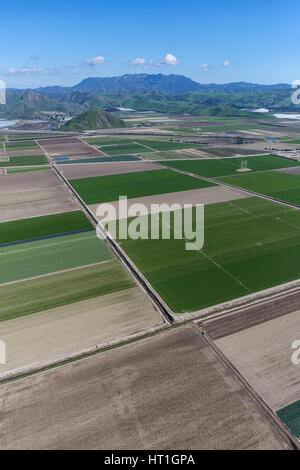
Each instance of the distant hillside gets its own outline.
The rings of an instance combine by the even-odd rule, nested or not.
[[[74,131],[92,129],[122,128],[126,126],[125,122],[112,114],[104,111],[96,110],[90,110],[86,112],[79,115],[72,119],[62,126],[61,125],[60,130],[67,130]]]
[[[47,111],[68,112],[75,113],[79,112],[80,108],[77,103],[62,102],[31,90],[8,90],[6,95],[7,99],[6,105],[0,105],[0,110],[7,118],[18,119],[28,119],[41,118],[42,116],[41,111]]]
[[[128,74],[118,77],[88,78],[73,87],[62,87],[58,86],[44,87],[33,90],[7,90],[7,106],[0,105],[0,116],[5,118],[26,119],[39,118],[43,117],[41,111],[56,111],[78,115],[90,110],[108,110],[118,107],[131,108],[138,111],[154,111],[178,114],[187,113],[192,115],[231,116],[245,116],[248,111],[243,111],[247,109],[266,108],[272,111],[291,111],[299,112],[300,105],[294,105],[291,101],[291,89],[289,84],[262,85],[244,82],[221,84],[200,84],[183,75],[143,74]]]

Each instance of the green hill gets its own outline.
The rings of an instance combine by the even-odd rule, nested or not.
[[[61,125],[60,130],[67,130],[74,131],[92,129],[122,128],[126,126],[125,122],[119,118],[107,112],[93,109],[95,110],[90,110],[79,115],[72,119],[62,126]]]

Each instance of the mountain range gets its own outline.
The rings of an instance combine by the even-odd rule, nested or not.
[[[266,91],[290,89],[290,85],[282,83],[273,85],[262,85],[244,82],[238,82],[223,84],[201,84],[189,78],[182,75],[171,74],[167,75],[161,74],[124,74],[126,75],[111,77],[88,77],[72,87],[58,87],[60,86],[38,88],[35,91],[45,94],[68,93],[71,91],[83,91],[91,93],[118,93],[142,91],[158,91],[170,94],[184,93],[193,91],[214,92],[219,91],[237,93],[237,92],[258,93],[262,91]]]
[[[241,82],[222,84],[200,84],[187,77],[181,75],[145,74],[129,74],[116,77],[89,77],[72,87],[51,86],[25,90],[7,89],[7,105],[0,105],[0,117],[16,119],[30,119],[43,117],[42,111],[54,111],[70,113],[76,116],[92,109],[109,110],[120,107],[130,108],[140,111],[150,110],[178,114],[186,113],[194,115],[227,116],[246,116],[250,113],[244,110],[263,107],[278,111],[298,111],[299,107],[291,103],[291,86],[283,83],[270,85],[263,85]]]

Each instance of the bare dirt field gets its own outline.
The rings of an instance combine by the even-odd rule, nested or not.
[[[86,178],[96,176],[104,176],[108,175],[128,173],[151,170],[156,170],[161,169],[154,164],[142,161],[138,162],[134,161],[134,162],[127,161],[129,162],[115,162],[91,163],[87,165],[75,164],[77,165],[62,165],[64,164],[58,166],[59,170],[63,172],[64,176],[68,179],[73,179]]]
[[[0,378],[16,372],[24,367],[38,367],[45,363],[50,363],[70,357],[90,348],[95,348],[110,341],[119,342],[129,336],[148,329],[157,327],[163,324],[162,318],[138,287],[128,289],[75,303],[3,322],[1,324],[1,339],[5,341],[7,350],[7,364],[0,367]]]
[[[31,217],[75,210],[78,210],[79,206],[75,199],[69,191],[52,171],[49,170],[41,171],[35,172],[29,172],[6,175],[7,176],[0,176],[0,222]]]
[[[7,150],[6,154],[9,156],[18,156],[35,155],[39,155],[43,154],[43,151],[39,148],[33,148],[35,149],[15,150]]]
[[[231,313],[206,320],[199,321],[199,325],[206,331],[213,340],[225,337],[271,320],[293,312],[299,309],[300,301],[300,292],[279,295],[273,299],[268,301],[263,301],[248,307],[242,307]]]
[[[215,158],[215,156],[209,154],[203,151],[196,149],[189,149],[187,150],[183,149],[179,151],[184,155],[188,157],[201,158]]]
[[[200,189],[183,191],[137,198],[133,198],[128,201],[128,208],[132,205],[137,203],[145,205],[149,213],[161,212],[161,210],[156,210],[150,205],[155,204],[169,204],[167,205],[179,204],[182,206],[185,204],[190,204],[194,205],[199,204],[210,204],[220,202],[224,202],[248,197],[252,195],[243,192],[220,185],[221,186],[214,186]],[[116,211],[116,218],[120,218],[118,213],[119,201],[116,201],[109,203],[114,206]],[[99,204],[95,204],[88,206],[95,215]],[[165,210],[169,210],[167,207]]]
[[[1,386],[0,395],[2,416],[0,440],[0,449],[180,449],[278,449],[289,448],[285,436],[276,429],[260,406],[256,404],[227,368],[220,361],[201,335],[191,327],[183,327],[61,367]]]
[[[216,341],[217,345],[233,364],[252,386],[262,397],[268,405],[276,411],[299,400],[300,400],[300,366],[292,363],[291,357],[293,352],[292,343],[296,340],[300,340],[300,310],[293,312],[239,332]]]
[[[94,156],[98,157],[102,155],[97,150],[75,137],[66,138],[50,139],[44,139],[37,141],[40,145],[46,152],[46,153],[52,157],[57,156],[83,156],[90,157]]]

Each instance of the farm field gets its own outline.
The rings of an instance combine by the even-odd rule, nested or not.
[[[72,156],[79,157],[81,156],[89,158],[90,157],[99,157],[101,154],[96,150],[82,141],[75,137],[67,137],[63,138],[61,137],[56,139],[41,139],[39,142],[40,146],[45,150],[50,157],[59,156]]]
[[[191,143],[184,143],[169,141],[155,140],[137,139],[136,142],[142,145],[149,147],[154,150],[160,151],[173,150],[183,149],[194,148],[200,148],[204,146],[202,145]]]
[[[297,205],[300,205],[300,176],[295,174],[290,174],[272,171],[267,171],[254,174],[246,174],[224,177],[218,177],[217,180],[237,187],[252,191],[290,203]]]
[[[119,195],[126,195],[130,198],[188,190],[212,186],[214,184],[197,179],[168,170],[161,170],[157,170],[108,176],[80,179],[71,179],[70,182],[73,187],[88,205],[97,203],[114,201],[119,199]]]
[[[229,202],[210,204],[205,207],[205,237],[204,248],[200,251],[185,251],[185,240],[174,239],[166,240],[159,239],[119,240],[121,246],[173,312],[180,313],[195,311],[300,278],[300,270],[298,259],[300,255],[300,241],[299,237],[300,215],[297,210],[258,198],[247,198]]]
[[[155,213],[159,212],[153,208],[152,204],[169,204],[167,205],[179,204],[182,206],[185,204],[190,204],[194,205],[199,204],[210,204],[218,202],[231,201],[237,199],[245,198],[249,197],[249,194],[224,186],[219,185],[217,186],[213,186],[192,190],[182,191],[137,198],[133,198],[128,201],[128,208],[135,204],[142,204],[147,207],[148,213]],[[119,201],[115,201],[110,204],[115,208],[115,213],[116,215],[113,220],[124,217],[124,214],[119,215]],[[97,219],[97,211],[99,204],[88,206]],[[163,207],[160,207],[160,211],[162,211]]]
[[[39,146],[33,141],[21,141],[19,142],[6,142],[6,144],[5,145],[7,150],[11,150],[18,149],[16,150],[25,149],[32,149],[39,148]]]
[[[134,283],[122,267],[117,261],[109,261],[111,262],[102,263],[91,266],[41,277],[0,286],[0,322],[14,318],[59,307],[134,287]]]
[[[296,433],[296,437],[300,437],[299,428],[300,411],[299,406],[300,399],[298,366],[292,363],[291,356],[293,351],[291,346],[295,338],[295,332],[299,331],[300,321],[299,310],[297,310],[243,330],[222,338],[217,339],[216,344],[256,391],[261,395],[264,400],[283,420]]]
[[[190,143],[185,143],[175,142],[168,140],[141,139],[134,137],[133,136],[132,140],[129,139],[121,141],[122,140],[111,140],[104,143],[106,141],[98,141],[100,150],[108,155],[129,154],[138,154],[147,152],[166,151],[173,151],[181,149],[194,148],[199,148],[204,146],[202,145]],[[92,145],[96,144],[93,142],[88,142]]]
[[[40,156],[42,153],[42,151],[40,147],[36,147],[38,148],[22,149],[16,149],[10,150],[6,149],[6,156],[11,157],[13,157],[28,156],[29,153],[30,155],[31,156]]]
[[[51,167],[49,166],[44,166],[36,168],[38,167],[23,168],[7,169],[7,174],[12,174],[28,172],[37,171],[51,170]]]
[[[217,148],[211,147],[202,148],[203,152],[213,155],[217,157],[230,157],[236,155],[260,155],[262,151],[258,150],[246,149],[238,147],[234,148],[224,147]]]
[[[91,350],[109,341],[120,341],[128,336],[139,332],[143,334],[149,329],[154,329],[162,326],[162,319],[149,301],[139,288],[133,286],[122,290],[29,315],[17,318],[1,323],[1,338],[5,341],[7,348],[10,352],[9,362],[1,367],[0,379],[6,374],[32,364],[38,365],[74,355],[91,348]]]
[[[13,382],[1,386],[0,396],[3,416],[0,450],[12,449],[143,449],[288,449],[290,445],[283,433],[274,428],[260,407],[255,404],[245,390],[207,345],[204,338],[191,327],[184,327],[79,361]]]
[[[284,138],[280,139],[280,141],[286,143],[290,144],[294,144],[299,145],[300,143],[300,139],[297,139]]]
[[[18,156],[10,157],[8,162],[0,162],[0,167],[23,166],[25,166],[40,165],[47,164],[48,162],[45,156],[41,155],[39,156]]]
[[[65,235],[60,237],[29,242],[11,246],[0,247],[0,256],[1,264],[0,283],[5,283],[23,279],[78,267],[100,262],[106,261],[114,257],[104,242],[97,238],[95,231],[92,232],[82,233],[70,235]]]
[[[118,164],[106,162],[100,164],[98,163],[87,165],[66,166],[65,163],[58,166],[59,170],[63,172],[64,176],[68,179],[90,178],[92,177],[112,175],[116,174],[131,173],[150,170],[159,170],[159,167],[151,163],[146,162],[142,161],[136,162],[119,162]]]
[[[92,224],[81,210],[59,214],[18,220],[10,222],[4,222],[0,223],[0,245],[2,244],[35,238],[44,237],[67,232],[92,228]]]
[[[184,158],[189,158],[189,156],[185,155],[186,154],[180,152],[180,150],[171,150],[167,151],[159,151],[139,154],[140,157],[144,159],[151,160],[164,160],[169,159],[174,160],[178,159],[180,160]]]
[[[129,139],[125,137],[88,137],[90,138],[86,138],[80,139],[84,142],[88,144],[93,146],[112,145],[124,144],[128,144],[132,143],[133,139]]]
[[[298,400],[298,401],[278,411],[277,413],[279,417],[284,423],[293,433],[299,440],[300,438],[300,400]]]
[[[64,164],[87,164],[94,163],[115,162],[121,162],[126,161],[124,162],[133,161],[137,161],[141,160],[137,157],[133,155],[120,155],[112,157],[101,156],[98,158],[84,158],[78,159],[74,158],[70,159],[67,161],[62,162]],[[56,163],[60,163],[60,162],[56,161]]]
[[[111,145],[103,146],[99,147],[101,151],[108,155],[115,156],[125,154],[138,154],[142,152],[150,152],[153,150],[146,147],[133,142],[132,143],[128,143],[115,145]]]
[[[33,217],[77,210],[80,208],[76,200],[52,171],[47,170],[45,171],[20,173],[4,175],[0,176],[0,221],[2,222]]]
[[[53,138],[62,137],[58,134],[51,134],[47,133],[43,134],[38,133],[34,134],[19,134],[11,135],[11,134],[7,136],[9,142],[10,141],[29,140],[35,140],[45,138]]]
[[[201,176],[208,177],[215,177],[231,175],[236,175],[244,164],[251,171],[241,172],[238,176],[252,173],[253,172],[300,166],[300,163],[295,162],[295,161],[271,155],[260,155],[262,156],[240,157],[217,159],[188,160],[172,162],[160,162],[174,168],[194,173]]]

